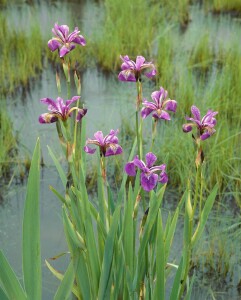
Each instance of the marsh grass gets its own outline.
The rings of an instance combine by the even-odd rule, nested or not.
[[[0,44],[1,50],[0,57],[1,61],[0,70],[0,79],[1,83],[0,94],[5,94],[14,92],[17,87],[21,85],[25,86],[31,78],[35,78],[43,66],[42,63],[43,54],[42,49],[42,39],[39,25],[33,25],[28,33],[12,30],[9,26],[5,17],[2,12],[0,14]]]
[[[138,0],[134,2],[127,0],[105,0],[105,10],[106,16],[104,25],[100,32],[97,33],[95,37],[95,55],[98,65],[99,63],[104,70],[110,70],[117,69],[120,63],[119,54],[128,55],[132,58],[141,54],[147,57],[152,57],[152,42],[155,37],[157,27],[160,20],[160,10],[158,4],[155,3],[151,4],[144,0]]]
[[[241,12],[241,2],[238,0],[205,0],[206,4],[210,6],[212,11],[216,13],[229,12],[236,12],[240,14]]]
[[[14,136],[12,123],[4,107],[1,107],[0,112],[0,177],[3,178],[9,178],[11,172],[12,162],[16,157],[17,153],[16,152],[17,144],[16,137]]]
[[[239,249],[240,239],[240,222],[239,218],[234,218],[229,207],[227,206],[218,210],[215,215],[211,217],[208,226],[208,237],[204,235],[199,245],[195,250],[195,255],[192,260],[193,265],[193,269],[199,269],[197,283],[201,283],[206,286],[210,286],[210,280],[216,283],[212,287],[215,291],[218,285],[220,290],[225,291],[225,287],[230,283],[237,287],[239,276],[239,267],[236,262],[240,260],[240,253]],[[222,216],[223,209],[229,211],[230,215]]]

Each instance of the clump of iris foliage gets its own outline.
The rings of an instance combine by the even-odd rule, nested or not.
[[[61,59],[67,86],[67,101],[61,93],[61,81],[57,72],[56,81],[59,95],[55,101],[49,96],[40,100],[49,110],[39,116],[39,122],[45,126],[55,126],[68,166],[66,173],[49,147],[49,153],[53,160],[65,190],[63,195],[52,186],[50,188],[62,204],[62,219],[69,252],[69,267],[62,273],[56,270],[46,261],[48,268],[61,282],[53,299],[68,299],[72,293],[78,299],[165,299],[166,295],[173,299],[191,299],[192,288],[195,277],[190,274],[193,250],[203,232],[218,191],[218,184],[209,192],[205,189],[206,175],[203,171],[203,167],[206,162],[205,143],[215,136],[217,123],[216,116],[219,112],[209,109],[204,114],[193,104],[184,120],[181,130],[186,139],[193,139],[195,152],[191,154],[190,173],[186,180],[186,188],[173,213],[169,213],[167,220],[163,218],[162,204],[166,186],[171,177],[165,162],[166,158],[154,154],[155,144],[160,148],[157,136],[166,134],[158,125],[170,126],[175,118],[179,102],[170,98],[168,92],[162,87],[153,91],[150,98],[144,98],[144,86],[142,82],[144,75],[149,79],[155,78],[157,72],[155,64],[139,54],[134,61],[127,55],[120,56],[122,63],[118,78],[122,83],[131,82],[136,89],[135,110],[135,135],[132,139],[132,149],[124,149],[118,137],[119,129],[111,129],[107,135],[98,129],[93,137],[85,139],[88,113],[87,109],[81,101],[81,81],[78,73],[72,70],[68,55],[79,45],[86,46],[86,41],[77,27],[71,33],[68,26],[55,24],[52,31],[54,36],[48,41],[48,46],[52,52],[58,52]],[[40,144],[37,140],[29,175],[23,223],[23,284],[20,283],[2,252],[0,252],[0,295],[6,299],[31,299],[40,300],[42,294],[40,236],[39,194],[40,160]],[[122,180],[116,191],[110,187],[107,165],[113,162],[112,158],[123,154],[126,150],[129,155],[122,174]],[[86,181],[86,154],[92,155],[96,162],[97,174],[97,204],[93,200],[93,195],[88,193]],[[170,255],[179,218],[183,221],[183,241],[181,249],[174,259]],[[144,123],[149,119],[149,143],[143,144],[144,130]],[[70,94],[70,80],[74,80],[76,87],[76,96]]]

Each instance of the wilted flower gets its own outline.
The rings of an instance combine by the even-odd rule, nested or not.
[[[75,43],[80,45],[85,46],[86,44],[85,38],[81,35],[79,35],[80,32],[77,26],[75,29],[72,33],[69,34],[69,27],[66,25],[59,25],[56,23],[52,29],[53,34],[56,36],[52,38],[52,39],[48,41],[48,46],[52,52],[56,50],[59,49],[59,55],[61,58],[63,57],[76,47]]]
[[[136,174],[136,168],[139,168],[141,171],[141,184],[144,190],[146,191],[150,191],[154,189],[158,182],[165,183],[168,181],[168,177],[166,173],[165,174],[166,165],[164,164],[157,166],[153,166],[157,159],[157,157],[151,152],[150,152],[145,155],[146,160],[146,164],[136,156],[133,161],[130,162],[126,164],[125,169],[126,173],[130,176],[135,176]],[[156,174],[156,172],[160,172],[160,175]]]
[[[194,104],[191,108],[192,115],[195,117],[193,118],[186,117],[186,120],[192,121],[192,123],[188,123],[183,125],[183,130],[186,134],[186,132],[190,132],[193,128],[193,127],[197,127],[198,131],[198,138],[199,136],[201,140],[204,140],[208,138],[216,132],[217,131],[213,128],[216,124],[216,119],[213,117],[219,113],[211,110],[208,110],[207,114],[201,119],[199,110]]]
[[[55,122],[59,119],[65,122],[74,110],[77,110],[78,112],[76,120],[80,121],[83,116],[87,113],[87,109],[82,109],[77,107],[73,107],[71,108],[70,106],[72,103],[77,101],[80,97],[81,96],[75,96],[70,100],[66,100],[66,104],[65,105],[63,99],[59,97],[55,100],[48,98],[44,98],[40,100],[43,103],[48,105],[48,110],[51,112],[42,114],[39,117],[39,122],[43,124],[46,123],[51,123]]]
[[[152,98],[154,102],[150,102],[145,99],[144,100],[142,104],[145,106],[142,108],[141,113],[142,118],[146,118],[148,115],[152,113],[152,116],[157,119],[159,119],[170,120],[170,116],[166,110],[176,112],[177,102],[174,100],[166,99],[168,94],[166,90],[165,91],[163,87],[161,87],[159,91],[155,91],[151,94],[151,98]]]
[[[153,62],[145,62],[145,58],[142,56],[137,56],[136,61],[137,62],[131,61],[127,55],[125,56],[120,56],[120,57],[123,62],[121,66],[122,71],[118,74],[118,79],[122,81],[130,81],[134,82],[138,81],[141,77],[141,74],[143,70],[149,70],[149,72],[143,74],[149,78],[150,78],[156,75],[156,71],[155,66],[151,63]]]
[[[89,144],[93,144],[99,146],[100,150],[100,154],[104,156],[104,157],[121,154],[122,152],[122,147],[118,144],[118,140],[117,136],[118,130],[110,130],[110,133],[104,137],[102,131],[97,131],[94,135],[95,139],[87,139],[84,149],[85,152],[91,154],[95,153],[96,149],[90,148],[92,147],[86,146]]]

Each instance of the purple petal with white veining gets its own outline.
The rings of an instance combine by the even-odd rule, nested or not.
[[[49,48],[52,52],[61,47],[61,43],[54,38],[48,41],[48,46]]]
[[[136,70],[138,70],[139,71],[144,63],[145,62],[145,58],[142,56],[137,56],[136,61]]]
[[[62,46],[61,50],[60,48],[59,56],[62,58],[63,57],[70,52],[70,49],[68,48],[64,45],[65,46]]]
[[[144,173],[141,173],[141,184],[144,190],[146,191],[150,191],[154,189],[157,183],[158,179],[158,175],[156,174],[152,174],[148,176]]]
[[[124,70],[119,73],[118,78],[121,81],[128,81],[135,82],[136,80],[134,73],[129,69],[125,70]]]
[[[73,103],[79,100],[80,98],[80,96],[73,96],[72,99],[68,100],[66,100],[66,106],[69,106]]]
[[[142,108],[141,113],[141,115],[143,119],[147,117],[149,114],[153,112],[153,109],[149,108]]]
[[[207,131],[203,133],[200,137],[201,140],[205,140],[211,136],[212,134],[208,131]]]
[[[111,146],[107,148],[105,155],[107,157],[109,156],[121,154],[123,151],[122,152],[122,147],[120,145],[117,144],[113,145],[111,148]]]
[[[186,123],[188,124],[183,124],[183,127],[182,125],[183,132],[187,133],[188,132],[192,131],[193,127],[193,124],[190,124]]]
[[[158,181],[162,183],[163,184],[167,183],[168,181],[168,175],[164,172],[163,171],[160,175],[160,177]]]
[[[53,123],[57,121],[59,119],[56,116],[49,113],[43,113],[45,114],[41,114],[39,117],[39,123],[44,124]]]
[[[149,78],[151,78],[155,76],[156,74],[156,69],[151,70],[150,72],[146,72],[144,75]]]
[[[174,100],[167,100],[165,104],[165,109],[171,111],[176,112],[177,104],[178,103]]]
[[[87,146],[84,146],[84,151],[89,154],[94,154],[96,150],[96,149],[91,148]]]
[[[171,119],[169,114],[166,112],[162,110],[160,116],[160,118],[166,120],[170,120]]]
[[[136,167],[137,167],[143,171],[145,172],[149,171],[149,168],[147,168],[145,163],[136,156],[133,161]]]
[[[201,121],[200,112],[200,111],[197,107],[193,105],[191,108],[191,111],[193,115],[195,120],[197,121]]]
[[[130,176],[135,176],[136,174],[136,168],[134,163],[133,161],[128,163],[125,165],[125,172]]]
[[[104,145],[104,139],[103,132],[101,131],[97,131],[94,135],[94,136],[96,139],[100,144],[100,145]]]
[[[148,152],[150,153],[147,153],[145,157],[146,159],[146,165],[148,168],[152,167],[155,162],[157,159],[157,158],[152,152]]]
[[[79,44],[83,46],[87,45],[86,44],[86,41],[84,37],[81,35],[77,36],[71,41],[77,44]]]
[[[87,109],[78,109],[78,112],[76,120],[78,122],[86,115],[87,111]]]

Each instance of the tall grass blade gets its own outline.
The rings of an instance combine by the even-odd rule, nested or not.
[[[0,286],[0,299],[3,300],[8,300],[8,298],[4,292],[1,288]]]
[[[63,169],[61,165],[55,156],[53,152],[49,146],[47,146],[49,153],[54,163],[59,174],[61,180],[64,187],[65,189],[67,182],[67,178]]]
[[[65,300],[69,299],[69,297],[72,291],[72,289],[74,282],[74,271],[73,266],[71,261],[70,263],[65,274],[59,287],[54,297],[54,300]]]
[[[217,193],[218,189],[218,185],[216,184],[211,193],[207,199],[204,206],[203,210],[201,214],[200,220],[197,228],[192,238],[192,247],[195,246],[195,245],[201,236],[204,229],[210,212],[213,206]]]
[[[51,266],[49,262],[46,259],[45,261],[46,265],[50,271],[55,277],[61,281],[64,279],[65,275],[64,275]],[[76,286],[74,284],[72,287],[72,291],[75,296],[78,297],[78,290]]]
[[[118,228],[120,211],[120,207],[121,206],[117,207],[113,216],[112,223],[110,227],[110,229],[106,239],[104,255],[102,266],[102,270],[101,274],[99,287],[98,298],[100,300],[107,299],[109,298],[108,291],[108,287],[110,279],[112,264],[113,260],[114,250],[115,236]]]
[[[24,210],[23,227],[23,271],[24,283],[26,292],[29,299],[41,300],[41,289],[42,285],[41,270],[41,262],[40,239],[40,222],[39,199],[40,173],[40,143],[38,138],[34,151],[32,160],[28,179],[27,192]]]
[[[175,276],[173,284],[172,289],[170,296],[170,300],[177,300],[178,298],[179,289],[181,286],[181,277],[183,266],[183,258],[182,258],[179,265],[178,269]]]
[[[165,268],[166,262],[165,249],[164,234],[162,224],[161,214],[158,218],[157,225],[156,249],[156,283],[154,293],[154,298],[156,299],[160,298],[161,299],[165,299]]]
[[[23,290],[21,285],[18,280],[15,274],[4,255],[3,254],[1,250],[0,252],[0,286],[3,288],[6,295],[9,300],[27,300],[27,296]]]

